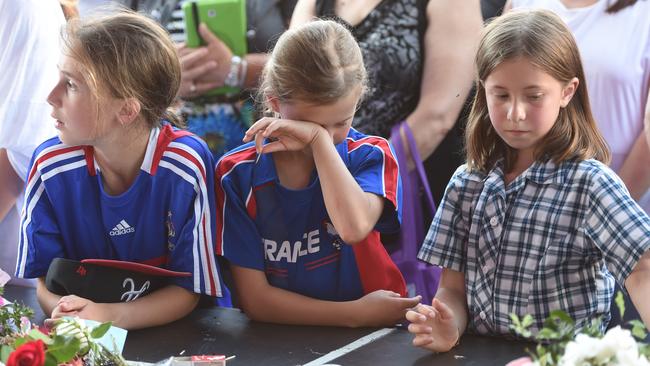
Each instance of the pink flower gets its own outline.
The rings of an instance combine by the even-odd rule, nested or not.
[[[74,358],[74,359],[63,365],[66,366],[84,366],[83,360],[80,358]]]

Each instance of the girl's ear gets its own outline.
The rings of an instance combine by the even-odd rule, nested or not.
[[[271,109],[271,110],[277,114],[281,113],[280,112],[280,103],[278,99],[278,98],[275,97],[270,95],[266,97],[267,106],[268,105]]]
[[[118,117],[120,124],[124,126],[133,123],[139,115],[141,109],[141,105],[139,101],[135,98],[127,98],[122,101],[120,109],[118,113]]]
[[[562,108],[566,107],[569,103],[577,90],[577,89],[579,85],[579,78],[575,77],[569,81],[564,87],[562,91],[562,99],[560,104]]]

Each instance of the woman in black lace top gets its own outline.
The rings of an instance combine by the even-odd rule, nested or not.
[[[369,90],[355,117],[353,126],[364,133],[388,137],[392,127],[405,119],[413,132],[420,155],[424,161],[434,198],[438,203],[454,170],[462,163],[462,142],[460,128],[454,126],[470,90],[473,78],[472,63],[482,24],[480,0],[299,0],[293,15],[291,26],[306,22],[315,17],[333,17],[349,26],[361,47],[369,77]]]

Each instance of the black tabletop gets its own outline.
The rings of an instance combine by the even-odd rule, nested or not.
[[[194,310],[189,316],[164,326],[129,332],[123,354],[129,360],[155,362],[174,355],[220,354],[237,356],[228,362],[228,366],[247,365],[306,365],[313,366],[326,364],[349,365],[462,365],[503,366],[509,361],[524,355],[528,344],[499,338],[465,335],[458,346],[451,351],[443,354],[436,354],[411,346],[412,336],[402,328],[367,328],[355,329],[331,327],[291,326],[253,322],[237,309],[210,308]],[[9,286],[5,290],[5,297],[10,300],[19,300],[36,310],[35,322],[41,322],[45,317],[39,307],[33,289]]]

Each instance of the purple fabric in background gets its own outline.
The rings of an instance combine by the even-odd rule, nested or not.
[[[441,268],[423,262],[417,259],[417,254],[428,230],[424,224],[423,213],[427,210],[432,218],[436,209],[421,160],[411,130],[404,120],[391,129],[391,139],[398,161],[402,183],[402,222],[397,249],[390,254],[393,260],[401,271],[405,279],[409,296],[422,295],[422,303],[430,304],[437,290],[441,273]],[[408,141],[410,152],[416,165],[416,169],[408,171],[408,159],[405,147],[399,129],[403,130]],[[421,196],[423,194],[428,207],[423,207]]]

